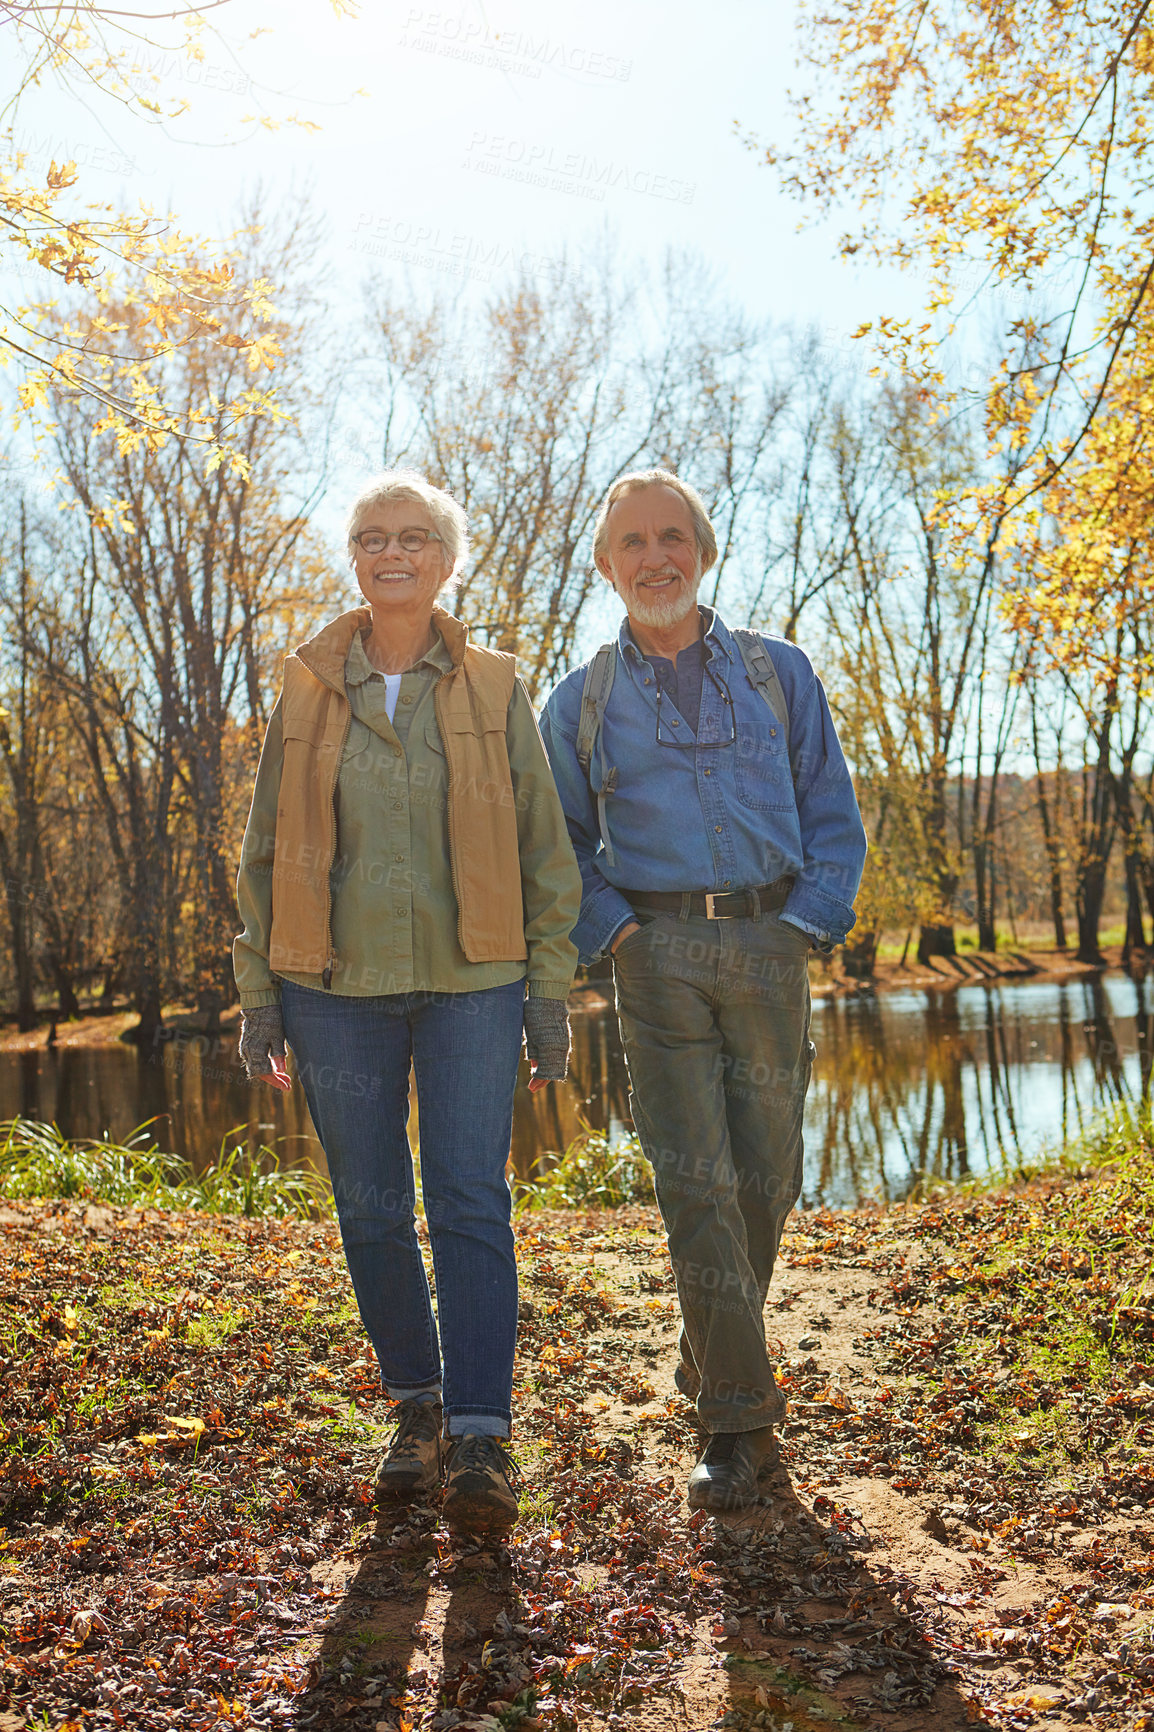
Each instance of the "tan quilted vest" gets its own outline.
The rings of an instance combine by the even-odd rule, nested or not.
[[[465,626],[438,607],[432,617],[453,658],[453,671],[441,677],[434,692],[435,715],[446,755],[451,868],[458,909],[458,938],[466,959],[477,962],[527,959],[515,801],[505,737],[506,719],[515,679],[515,657],[469,644]],[[330,874],[336,850],[335,790],[351,716],[344,684],[344,663],[355,632],[371,622],[366,607],[341,616],[286,659],[282,699],[284,754],[277,811],[269,964],[274,973],[322,974],[332,963]]]

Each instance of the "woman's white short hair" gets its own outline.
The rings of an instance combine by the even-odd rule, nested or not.
[[[415,470],[402,469],[382,472],[366,483],[350,505],[346,522],[347,546],[351,558],[353,551],[353,539],[367,515],[374,509],[399,501],[420,504],[432,519],[436,532],[441,538],[445,557],[451,568],[445,581],[445,588],[456,588],[470,554],[467,514],[449,492],[435,486]]]

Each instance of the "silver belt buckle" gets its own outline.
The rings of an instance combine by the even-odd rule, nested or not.
[[[726,916],[716,913],[714,907],[716,896],[720,894],[728,894],[726,893],[717,893],[705,892],[705,905],[706,917],[710,919],[716,919],[725,918]]]

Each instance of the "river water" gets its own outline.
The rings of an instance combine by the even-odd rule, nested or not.
[[[869,1199],[898,1200],[927,1178],[956,1180],[1026,1160],[1078,1133],[1105,1108],[1148,1095],[1154,1034],[1154,986],[1119,974],[1060,981],[1025,981],[814,1000],[813,1035],[818,1054],[807,1108],[805,1201],[839,1207]],[[247,1085],[235,1062],[234,1038],[176,1037],[151,1053],[120,1045],[0,1054],[0,1119],[18,1114],[57,1123],[67,1135],[127,1137],[147,1120],[157,1145],[205,1167],[225,1141],[272,1145],[287,1164],[306,1158],[324,1167],[298,1086],[290,1097]],[[531,1098],[522,1081],[515,1108],[513,1161],[521,1177],[552,1161],[585,1123],[618,1137],[628,1133],[628,1083],[611,1006],[588,989],[574,998],[572,1078]]]

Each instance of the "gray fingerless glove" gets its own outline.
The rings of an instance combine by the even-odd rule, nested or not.
[[[537,1079],[561,1081],[566,1077],[570,1047],[570,1030],[565,1000],[542,997],[530,997],[525,1000],[524,1013],[525,1049]]]
[[[255,1081],[272,1073],[270,1054],[283,1059],[286,1051],[284,1028],[280,1004],[272,1004],[252,1009],[242,1015],[242,1025],[238,1050],[249,1080]]]

